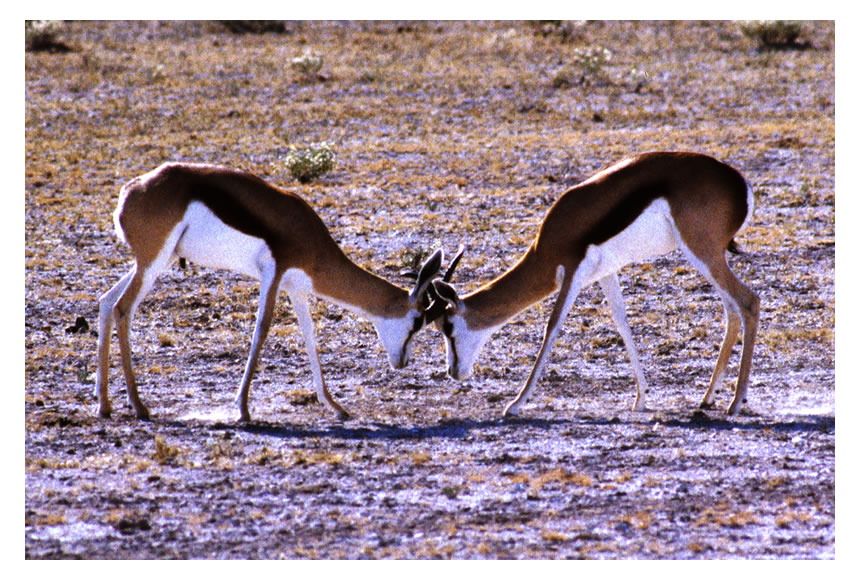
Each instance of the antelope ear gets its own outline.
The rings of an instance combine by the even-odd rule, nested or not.
[[[409,295],[410,302],[416,303],[423,295],[434,278],[438,273],[441,267],[443,256],[443,251],[438,248],[425,262],[422,266],[420,271],[417,277],[415,285]]]
[[[438,279],[433,281],[433,290],[437,296],[436,301],[443,301],[456,310],[460,310],[461,302],[455,289],[451,285],[444,281]]]

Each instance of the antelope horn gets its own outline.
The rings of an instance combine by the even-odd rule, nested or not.
[[[452,276],[454,271],[458,264],[464,252],[464,248],[463,244],[460,244],[457,253],[453,259],[442,279],[446,282],[450,282]]]
[[[415,286],[408,296],[413,303],[417,302],[427,289],[441,268],[443,253],[441,249],[437,249],[425,262],[422,266],[416,280]]]

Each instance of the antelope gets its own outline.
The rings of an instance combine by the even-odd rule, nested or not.
[[[323,379],[309,304],[309,295],[325,298],[370,320],[386,350],[391,367],[402,368],[408,363],[413,335],[425,325],[426,293],[433,277],[440,271],[443,255],[438,249],[423,265],[410,292],[400,288],[354,264],[337,244],[320,218],[303,198],[282,190],[249,173],[212,165],[167,163],[126,183],[120,191],[118,206],[113,215],[115,228],[120,239],[129,245],[134,257],[134,267],[99,299],[98,367],[96,389],[100,416],[109,417],[112,410],[108,392],[109,357],[112,327],[115,321],[128,399],[139,419],[149,419],[149,411],[140,399],[131,360],[129,329],[136,308],[151,289],[157,277],[174,262],[187,260],[201,266],[231,270],[260,280],[260,296],[250,351],[235,399],[242,421],[250,421],[249,402],[250,384],[273,317],[274,306],[280,290],[286,290],[296,314],[310,361],[316,397],[343,420],[350,416],[331,396]],[[452,266],[444,277],[450,280]]]
[[[535,363],[524,385],[504,410],[504,417],[516,416],[535,387],[562,324],[581,289],[598,280],[632,364],[637,386],[633,410],[645,411],[648,388],[628,324],[617,271],[625,265],[662,255],[678,248],[716,290],[722,300],[727,321],[725,335],[710,382],[699,407],[712,408],[715,390],[724,378],[729,357],[742,326],[743,344],[734,397],[725,413],[735,415],[746,399],[759,314],[759,298],[735,276],[727,264],[726,252],[741,253],[733,239],[752,217],[754,200],[751,188],[736,169],[705,155],[683,152],[652,152],[631,157],[603,170],[565,192],[549,209],[532,244],[518,262],[505,273],[470,294],[460,297],[454,287],[442,280],[434,280],[430,292],[435,297],[424,318],[434,320],[445,336],[449,375],[456,380],[468,378],[484,344],[504,324],[519,313],[558,291]]]

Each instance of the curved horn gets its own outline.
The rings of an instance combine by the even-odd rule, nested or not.
[[[435,285],[439,281],[437,279],[427,287],[427,296],[430,300],[428,305],[423,314],[423,324],[426,325],[435,321],[443,315],[449,304],[447,300],[441,297],[437,291]]]
[[[429,324],[441,317],[450,306],[459,310],[461,302],[456,290],[451,285],[444,281],[437,279],[427,288],[427,296],[431,298],[430,305],[424,310],[424,325]]]
[[[422,266],[418,275],[415,285],[409,295],[409,299],[414,303],[424,294],[430,284],[441,268],[443,257],[443,250],[437,249],[425,262]]]
[[[454,271],[458,264],[464,252],[464,245],[460,243],[457,253],[453,259],[442,279],[446,282],[450,282],[452,276]]]
[[[455,308],[459,308],[461,303],[460,299],[455,288],[446,282],[439,280],[434,280],[432,287],[437,301],[441,300],[446,303],[446,307],[449,305]]]

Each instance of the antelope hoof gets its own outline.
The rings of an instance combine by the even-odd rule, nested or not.
[[[148,409],[144,406],[140,406],[135,409],[137,419],[141,420],[150,421],[150,415]]]
[[[348,412],[341,408],[336,410],[337,418],[338,420],[343,421],[350,420],[351,416]]]
[[[112,411],[110,404],[106,404],[104,405],[100,405],[98,413],[101,418],[107,419],[111,417]]]
[[[336,414],[338,420],[343,421],[350,419],[350,414],[340,405],[336,401],[326,394],[324,395],[317,395],[317,399],[325,406],[327,407]]]
[[[712,409],[714,406],[714,402],[712,401],[708,401],[704,400],[699,404],[698,408],[704,410]]]

